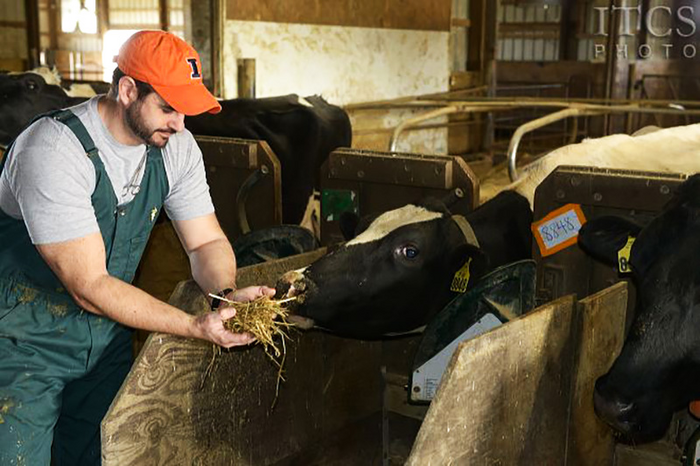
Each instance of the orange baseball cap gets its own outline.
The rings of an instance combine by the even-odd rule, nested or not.
[[[199,56],[195,49],[178,37],[168,32],[156,30],[147,30],[135,33],[123,44],[115,60],[119,68],[127,75],[151,85],[158,94],[175,110],[186,115],[197,115],[205,112],[217,113],[221,110],[221,106],[215,97],[204,86],[202,78],[202,68]]]

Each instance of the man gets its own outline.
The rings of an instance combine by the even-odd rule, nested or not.
[[[234,253],[216,219],[205,178],[202,156],[191,134],[184,129],[184,116],[219,111],[221,106],[202,84],[201,66],[197,52],[178,37],[161,31],[141,31],[128,40],[120,51],[110,94],[36,121],[18,137],[0,166],[0,445],[0,465],[67,465],[100,464],[99,425],[131,365],[130,327],[203,339],[228,348],[253,342],[252,335],[229,333],[222,324],[236,312],[232,307],[194,317],[159,300],[130,285],[154,221],[164,206],[190,259],[192,275],[204,292],[225,294],[228,298],[241,301],[275,293],[268,287],[251,287],[234,292],[236,269]]]

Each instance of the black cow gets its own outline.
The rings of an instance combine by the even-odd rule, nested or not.
[[[311,96],[301,100],[296,94],[278,97],[255,99],[244,98],[221,101],[222,111],[218,114],[205,114],[186,118],[185,125],[192,133],[199,135],[246,138],[266,141],[280,161],[282,169],[282,191],[284,223],[298,224],[301,220],[314,187],[318,185],[316,177],[322,164],[331,152],[338,147],[350,147],[352,140],[351,124],[345,110],[328,103],[320,96]]]
[[[594,402],[597,414],[625,438],[635,443],[654,440],[661,437],[668,428],[673,412],[687,406],[690,401],[700,398],[700,175],[694,175],[681,185],[674,197],[659,215],[644,228],[618,217],[602,217],[594,219],[584,225],[579,234],[579,245],[594,257],[612,265],[617,263],[619,250],[625,245],[629,236],[636,238],[631,250],[630,263],[637,292],[635,315],[621,353],[607,374],[597,380],[595,387]]]
[[[283,222],[297,225],[302,219],[309,198],[316,183],[315,177],[320,167],[331,151],[338,147],[351,147],[351,127],[349,119],[344,110],[328,103],[320,96],[311,96],[304,100],[295,95],[256,99],[235,99],[221,101],[222,111],[217,115],[205,114],[186,118],[185,125],[193,134],[266,140],[280,161],[282,170]],[[69,97],[60,86],[46,84],[42,76],[33,72],[13,75],[0,73],[0,145],[8,145],[35,116],[49,111],[78,104],[87,98]]]
[[[298,295],[298,304],[294,310],[297,320],[306,320],[305,326],[315,325],[345,336],[372,339],[392,333],[407,332],[423,326],[457,294],[451,288],[456,274],[469,260],[470,285],[496,267],[531,257],[531,238],[530,227],[532,216],[528,201],[518,194],[509,191],[500,194],[492,200],[461,218],[452,215],[443,204],[435,200],[405,206],[378,216],[360,235],[304,269],[285,274],[277,285],[278,295]]]
[[[38,74],[29,72],[18,74],[0,74],[0,145],[7,146],[31,121],[37,115],[58,109],[76,105],[86,100],[82,97],[69,97],[61,86],[47,84],[43,77]]]

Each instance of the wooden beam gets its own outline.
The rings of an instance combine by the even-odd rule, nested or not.
[[[25,18],[28,59],[28,67],[31,69],[39,66],[40,62],[39,57],[41,47],[40,44],[40,37],[39,14],[37,2],[32,0],[25,0]]]
[[[118,24],[120,26],[108,28],[114,30],[136,30],[145,29],[152,30],[156,26],[152,23],[147,23],[139,24],[136,23],[132,24]],[[177,28],[170,28],[171,31]],[[179,28],[180,30],[183,28]]]
[[[224,43],[224,31],[227,7],[227,0],[212,0],[212,6],[211,20],[212,28],[212,41],[211,45],[212,53],[212,58],[211,69],[213,81],[214,93],[217,97],[225,98],[226,94],[223,77],[224,65],[223,51]]]
[[[472,27],[470,27],[468,36],[467,57],[467,62],[466,71],[483,71],[484,37],[485,31],[486,6],[484,0],[472,0],[469,4],[469,18],[472,23]]]
[[[524,30],[522,31],[533,30],[551,30],[558,31],[560,27],[560,23],[550,22],[509,22],[499,24],[499,32],[510,32]]]
[[[58,37],[60,26],[59,14],[58,7],[58,0],[49,0],[48,5],[48,19],[49,41],[49,49],[53,51],[58,50]]]
[[[451,24],[451,0],[336,0],[332,2],[324,2],[317,0],[225,0],[227,4],[227,19],[234,20],[300,24],[310,24],[375,28],[422,30],[449,31]]]
[[[648,36],[648,32],[647,27],[640,27],[636,35],[637,40],[637,44],[643,44],[647,43]],[[641,17],[645,19],[650,7],[650,0],[642,0],[641,5]]]
[[[614,89],[617,78],[616,74],[618,66],[618,62],[616,50],[616,46],[619,41],[619,34],[621,18],[621,14],[615,14],[613,8],[615,5],[615,0],[610,0],[608,12],[608,34],[606,48],[606,88],[605,97],[611,99],[613,96]],[[604,130],[608,135],[612,129],[611,124],[612,121],[609,115],[604,115]]]
[[[452,18],[451,21],[451,26],[454,27],[471,27],[471,22],[469,19],[463,18]]]
[[[97,0],[96,6],[96,10],[98,22],[98,31],[101,37],[106,31],[110,29],[109,26],[109,0]]]
[[[10,28],[23,29],[28,25],[25,21],[14,21],[0,20],[0,27]],[[30,1],[26,0],[25,3],[31,3]],[[27,9],[24,10],[27,11]]]
[[[560,37],[560,24],[551,22],[547,23],[533,23],[519,22],[517,23],[503,23],[499,24],[499,38],[535,38],[556,39]]]
[[[585,12],[585,5],[566,1],[561,3],[561,8],[559,28],[559,60],[576,60],[578,52],[578,44],[576,32],[581,29],[586,17]]]
[[[168,4],[167,0],[159,0],[159,14],[160,26],[162,30],[167,31],[169,27],[169,23]]]

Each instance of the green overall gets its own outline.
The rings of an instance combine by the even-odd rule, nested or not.
[[[0,465],[47,465],[53,460],[54,465],[100,464],[100,423],[131,366],[131,330],[113,321],[83,310],[75,304],[58,279],[42,259],[31,241],[23,221],[12,218],[0,211]],[[131,283],[155,220],[169,189],[161,152],[158,148],[150,148],[140,189],[132,201],[120,207],[94,143],[79,119],[69,110],[46,115],[66,124],[76,135],[95,168],[96,184],[91,200],[104,242],[107,268],[111,276]],[[4,165],[4,159],[0,164],[0,173]]]

